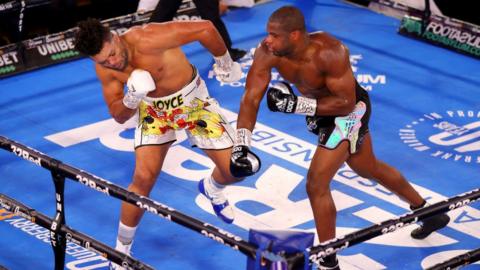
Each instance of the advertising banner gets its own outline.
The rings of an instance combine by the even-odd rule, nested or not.
[[[422,40],[440,46],[450,49],[478,58],[480,58],[480,29],[473,25],[445,17],[433,16],[424,21],[418,17],[410,16],[404,16],[399,29],[399,33],[408,36]]]
[[[84,56],[74,49],[74,39],[76,28],[72,28],[63,32],[47,35],[0,47],[0,78],[43,67],[80,58]],[[118,33],[122,33],[132,26],[147,23],[150,17],[152,12],[147,12],[143,13],[135,13],[109,19],[102,22]],[[200,19],[195,8],[195,6],[191,0],[188,0],[183,2],[178,11],[175,20],[191,20]],[[5,9],[10,7],[14,8],[13,1],[12,4],[7,4],[0,6]]]

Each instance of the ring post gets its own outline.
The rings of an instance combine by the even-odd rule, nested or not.
[[[58,168],[61,163],[60,161],[51,158],[50,163],[52,167],[51,171],[52,179],[54,183],[55,189],[56,211],[55,217],[52,222],[50,229],[50,234],[51,244],[54,252],[55,260],[55,270],[63,270],[65,265],[66,238],[64,233],[60,230],[64,224],[65,225],[64,197],[65,176],[60,173]]]
[[[308,254],[305,249],[311,246],[313,246],[315,233],[310,233],[299,231],[273,230],[259,230],[251,229],[249,233],[249,242],[258,245],[255,258],[247,257],[247,270],[307,270],[311,269],[308,259]]]

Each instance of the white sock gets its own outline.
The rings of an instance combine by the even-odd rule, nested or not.
[[[205,180],[207,191],[207,192],[212,193],[216,193],[221,192],[224,190],[225,186],[216,182],[213,177],[213,176],[209,175],[211,176],[206,177]]]
[[[126,225],[121,222],[119,224],[117,239],[117,248],[118,246],[119,242],[124,245],[128,245],[132,243],[133,240],[138,226],[132,227]]]

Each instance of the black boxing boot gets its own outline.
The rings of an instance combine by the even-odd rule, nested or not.
[[[411,237],[418,240],[424,239],[430,235],[433,232],[443,228],[449,223],[450,219],[448,215],[444,213],[422,220],[421,223],[420,227],[419,227],[415,229],[411,232]],[[410,207],[412,211],[419,209],[426,206],[426,201],[424,201],[424,202],[421,206],[413,207],[415,206],[410,206]]]

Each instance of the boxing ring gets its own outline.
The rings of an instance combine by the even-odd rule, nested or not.
[[[52,177],[55,187],[56,213],[54,219],[50,219],[41,213],[37,212],[7,196],[0,194],[0,204],[15,215],[19,215],[45,228],[49,228],[51,233],[51,242],[55,256],[55,269],[64,269],[66,240],[71,241],[86,248],[97,252],[108,259],[126,267],[134,269],[153,269],[153,268],[119,252],[95,240],[72,229],[65,225],[64,188],[66,178],[76,181],[96,191],[122,200],[137,206],[149,212],[176,223],[185,226],[236,250],[238,250],[248,256],[255,257],[256,247],[240,238],[214,226],[200,221],[179,212],[167,206],[143,196],[138,195],[103,179],[63,163],[28,147],[0,136],[0,147],[10,151],[22,158],[51,171]]]
[[[16,155],[0,154],[0,175],[3,181],[0,191],[0,269],[107,269],[108,259],[138,269],[245,269],[246,258],[257,258],[258,247],[246,240],[250,229],[315,230],[304,188],[306,172],[316,139],[306,131],[301,117],[280,117],[261,106],[252,145],[265,166],[259,174],[227,189],[227,195],[236,209],[236,221],[231,225],[224,224],[213,215],[209,203],[196,192],[196,182],[209,172],[213,164],[197,149],[190,149],[184,137],[174,144],[165,163],[165,167],[149,199],[126,190],[133,171],[132,126],[115,124],[106,111],[91,63],[87,58],[0,80],[0,87],[3,99],[0,103],[0,147]],[[352,65],[358,81],[370,91],[373,105],[371,128],[375,151],[379,158],[399,168],[432,205],[411,213],[406,204],[371,181],[359,178],[346,166],[342,167],[332,181],[332,190],[338,211],[337,239],[324,243],[316,243],[306,251],[309,264],[315,265],[319,258],[338,251],[341,269],[443,269],[464,265],[466,269],[479,269],[480,224],[478,172],[480,151],[477,138],[480,109],[475,101],[479,98],[480,72],[478,60],[400,36],[395,33],[398,21],[371,11],[332,0],[297,3],[293,1],[273,1],[252,8],[231,11],[224,19],[236,46],[253,49],[264,34],[264,26],[269,13],[284,4],[298,4],[305,14],[309,31],[326,30],[349,45]],[[189,58],[198,68],[210,91],[221,103],[228,119],[234,126],[244,82],[220,85],[211,75],[211,59],[198,45],[190,45],[184,48]],[[112,249],[116,234],[120,201],[132,203],[146,209],[135,240],[132,257],[121,254]],[[407,239],[413,223],[433,215],[448,211],[452,220],[448,227],[422,241]],[[262,254],[267,260],[291,263],[303,260],[303,253],[283,255],[263,250]],[[250,54],[240,61],[245,73],[251,63]],[[53,254],[45,244],[53,246]]]
[[[140,261],[119,252],[107,245],[69,227],[65,223],[64,188],[66,178],[76,181],[94,190],[109,196],[114,197],[137,206],[148,212],[196,231],[202,235],[240,252],[254,259],[260,254],[263,259],[273,262],[279,261],[286,262],[290,267],[298,261],[304,261],[304,252],[283,255],[265,250],[259,252],[258,247],[231,233],[177,211],[170,207],[143,196],[131,192],[108,181],[76,168],[48,156],[34,149],[0,136],[0,147],[26,160],[51,171],[55,189],[56,213],[53,220],[43,214],[5,195],[0,193],[0,206],[14,215],[19,216],[50,230],[50,240],[55,256],[55,269],[60,270],[65,268],[65,257],[66,241],[72,242],[95,252],[127,269],[155,269]],[[309,256],[307,261],[311,264],[318,264],[320,259],[326,256],[381,235],[393,232],[406,226],[435,215],[447,212],[474,202],[480,199],[480,189],[476,189],[432,205],[384,222],[320,244],[307,249]],[[455,257],[448,261],[443,262],[427,269],[442,269],[464,265],[480,260],[480,248]]]

